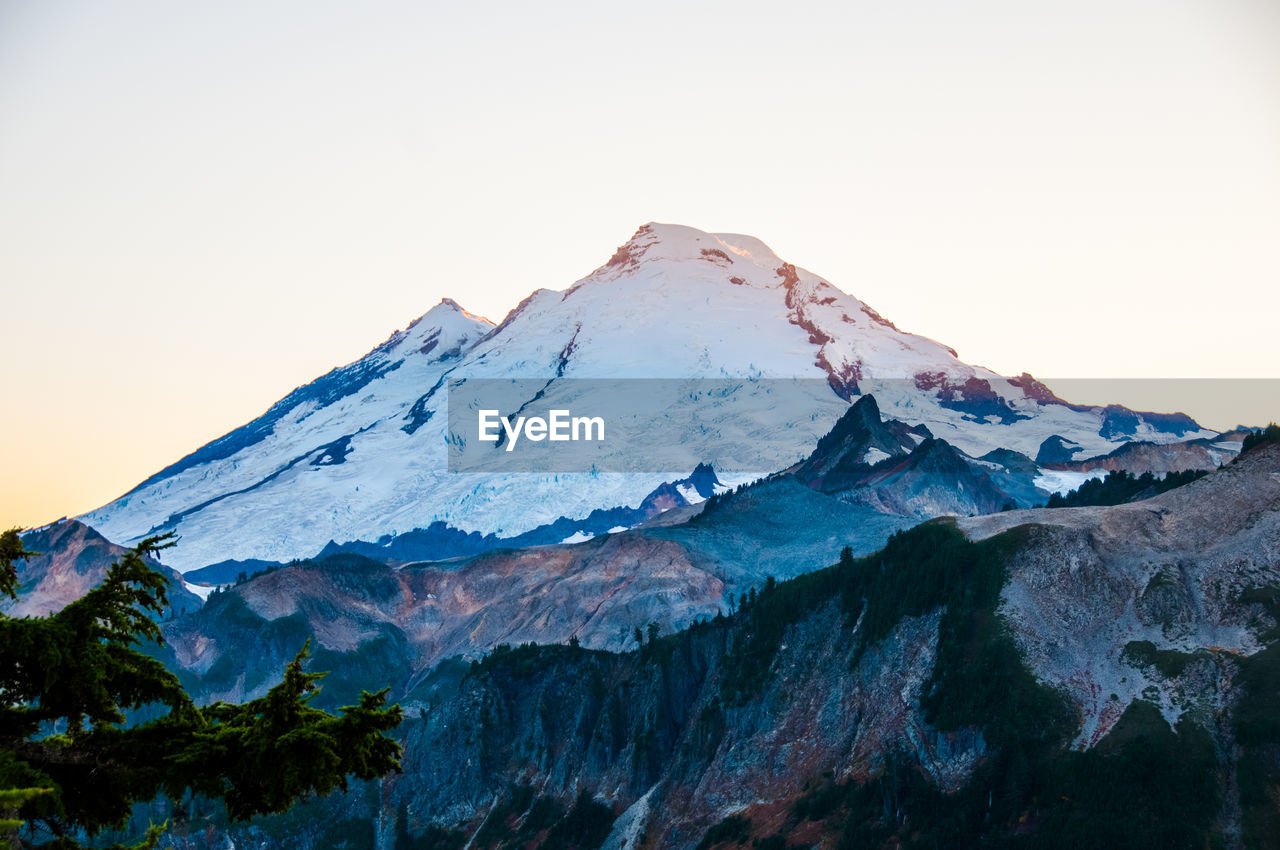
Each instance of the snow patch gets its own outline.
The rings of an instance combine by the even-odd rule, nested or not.
[[[1062,495],[1077,489],[1087,480],[1105,478],[1108,470],[1098,469],[1081,472],[1057,470],[1041,470],[1034,480],[1034,486],[1041,490]]]
[[[890,454],[874,446],[867,449],[863,457],[863,462],[869,465],[874,465],[879,462],[890,457]]]
[[[651,800],[658,786],[654,786],[621,814],[615,822],[611,831],[601,846],[601,850],[630,850],[637,847],[651,813]]]
[[[686,484],[679,484],[676,488],[681,497],[690,505],[698,504],[704,501],[704,497],[692,485]]]
[[[217,587],[210,585],[199,585],[183,581],[184,588],[198,597],[203,601],[207,601],[208,598]]]

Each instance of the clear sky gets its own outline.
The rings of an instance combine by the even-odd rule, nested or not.
[[[563,288],[599,264],[644,221],[655,220],[759,236],[780,254],[865,300],[900,326],[953,345],[967,362],[1049,377],[1275,377],[1276,319],[1280,314],[1280,5],[1273,0],[1116,0],[701,3],[176,2],[0,0],[0,379],[0,525],[35,524],[104,504],[168,462],[253,417],[295,386],[362,354],[445,296],[497,320],[535,287]],[[1241,409],[1191,410],[1215,427],[1235,424]]]

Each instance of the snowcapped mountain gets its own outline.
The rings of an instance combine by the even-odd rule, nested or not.
[[[1027,375],[1010,379],[960,361],[951,348],[900,330],[864,303],[780,258],[756,238],[648,223],[595,272],[562,291],[536,290],[496,326],[447,299],[361,359],[295,390],[258,418],[160,471],[117,500],[82,517],[110,539],[128,543],[157,530],[176,530],[182,537],[167,559],[183,571],[232,558],[282,560],[313,555],[331,541],[371,541],[442,523],[460,530],[508,537],[601,508],[637,505],[663,483],[678,479],[728,444],[749,443],[761,458],[761,474],[798,462],[858,396],[874,394],[885,417],[927,427],[932,435],[975,457],[1002,447],[1035,457],[1046,440],[1072,446],[1081,457],[1105,453],[1136,439],[1159,443],[1213,436],[1188,418],[1068,404]],[[819,391],[744,428],[729,427],[730,404],[722,422],[654,436],[681,447],[682,474],[597,472],[481,474],[448,472],[448,449],[463,437],[451,430],[446,406],[450,382],[490,379],[544,379],[544,391],[572,400],[573,379],[672,378],[814,379]]]

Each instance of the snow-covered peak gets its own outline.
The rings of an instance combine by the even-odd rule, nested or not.
[[[453,299],[445,296],[439,303],[420,318],[438,317],[438,321],[445,321],[446,316],[451,317],[455,316],[475,322],[492,326],[493,322],[485,317],[469,312]]]
[[[421,327],[427,332],[437,329],[445,331],[467,331],[480,327],[490,329],[495,325],[489,319],[469,312],[454,300],[446,297],[426,312],[411,322],[406,329],[406,333]]]
[[[600,267],[564,291],[538,290],[522,302],[468,360],[483,363],[478,377],[674,377],[812,378],[829,381],[843,399],[852,398],[866,379],[913,381],[918,374],[945,375],[949,384],[964,384],[975,371],[956,359],[954,351],[930,339],[900,331],[863,302],[816,275],[781,258],[759,239],[738,234],[713,233],[682,225],[646,223]],[[487,356],[500,350],[506,357]]]
[[[619,247],[607,262],[573,288],[595,281],[612,281],[632,276],[648,267],[683,268],[682,276],[691,281],[732,279],[735,284],[768,288],[783,286],[784,280],[777,271],[787,264],[761,240],[740,234],[712,233],[681,225],[650,222],[640,227],[628,241]],[[716,269],[731,272],[725,275],[715,273]]]
[[[737,234],[711,233],[682,225],[651,222],[640,227],[630,240],[618,249],[610,265],[620,265],[623,258],[649,261],[658,260],[717,262],[725,263],[742,262],[750,263],[772,275],[784,262],[762,241],[754,237]]]
[[[436,360],[446,352],[453,352],[455,356],[489,332],[495,326],[487,318],[468,312],[451,298],[443,298],[439,303],[410,323],[405,330],[393,334],[386,345],[388,356],[403,358],[417,354],[424,354]]]
[[[445,448],[466,438],[449,428],[449,389],[479,378],[540,379],[546,385],[534,396],[572,402],[583,389],[570,379],[812,379],[813,397],[742,426],[731,416],[687,431],[654,433],[688,454],[688,469],[726,447],[747,446],[780,459],[766,473],[800,460],[858,396],[874,395],[885,417],[927,426],[930,432],[976,457],[996,448],[1011,448],[1033,457],[1054,434],[1078,446],[1082,457],[1107,452],[1128,439],[1167,441],[1210,435],[1184,417],[1144,417],[1119,408],[1088,408],[1064,403],[1028,377],[1008,378],[958,360],[954,351],[932,340],[902,331],[857,298],[780,257],[757,238],[652,222],[641,227],[605,264],[563,291],[537,289],[496,326],[447,298],[362,358],[291,392],[260,417],[183,458],[85,519],[116,541],[132,542],[153,531],[178,530],[183,542],[170,555],[186,569],[228,558],[281,560],[312,555],[330,541],[372,540],[441,522],[463,530],[509,535],[599,508],[636,505],[669,477],[662,474],[448,474]]]

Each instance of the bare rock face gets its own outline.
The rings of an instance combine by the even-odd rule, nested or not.
[[[477,822],[493,807],[496,792],[515,778],[553,796],[572,795],[578,787],[597,789],[619,812],[645,799],[644,827],[650,846],[691,847],[721,818],[768,800],[788,799],[801,793],[806,779],[834,769],[840,779],[864,777],[880,769],[885,752],[896,748],[913,753],[942,787],[959,787],[983,751],[981,736],[941,735],[923,720],[919,707],[922,687],[932,672],[938,615],[904,619],[883,642],[854,661],[852,628],[833,604],[789,628],[774,660],[764,697],[738,705],[725,700],[721,688],[727,633],[715,628],[687,633],[667,661],[656,664],[644,655],[599,655],[586,665],[569,659],[521,677],[517,661],[479,676],[451,676],[442,670],[415,692],[426,710],[406,742],[409,759],[402,784],[410,808],[426,821],[450,824]]]
[[[242,657],[253,634],[238,627],[240,609],[262,624],[293,621],[299,634],[312,634],[321,647],[337,652],[352,652],[389,630],[410,649],[405,663],[420,671],[451,655],[478,656],[499,643],[563,643],[574,637],[590,648],[620,650],[634,646],[633,631],[654,621],[665,634],[688,625],[697,617],[713,614],[724,601],[724,581],[712,571],[691,562],[687,550],[676,543],[635,534],[609,536],[578,545],[492,552],[456,563],[413,565],[396,569],[360,556],[338,555],[315,564],[286,566],[214,597],[198,616],[166,625],[166,636],[181,666],[204,673],[221,657]]]
[[[996,450],[979,459],[970,456],[945,441],[934,438],[927,427],[883,419],[874,396],[863,396],[843,414],[807,459],[784,471],[809,487],[881,513],[923,520],[942,515],[969,515],[994,512],[1008,506],[1039,504],[1041,495],[1032,482],[1039,470],[1028,457],[1009,450]]]
[[[1035,672],[1045,681],[1065,687],[1086,719],[1079,743],[1089,744],[1106,733],[1134,698],[1155,701],[1172,724],[1186,711],[1223,709],[1227,698],[1220,676],[1207,675],[1224,656],[1249,656],[1260,649],[1257,627],[1261,607],[1240,601],[1247,591],[1280,583],[1280,448],[1272,446],[1252,451],[1231,465],[1200,480],[1145,501],[1117,506],[1011,512],[958,520],[973,539],[982,539],[1029,522],[1036,527],[1030,543],[1013,558],[1002,609]],[[1152,652],[1174,653],[1196,660],[1175,674],[1146,662],[1150,654],[1131,647],[1149,643]]]
[[[1239,451],[1241,437],[1235,433],[1228,433],[1212,439],[1200,439],[1162,444],[1145,441],[1128,442],[1107,454],[1073,461],[1070,451],[1051,452],[1039,458],[1051,469],[1074,471],[1126,471],[1135,475],[1150,473],[1157,476],[1190,470],[1213,470],[1235,458]]]
[[[108,568],[129,550],[109,541],[94,529],[76,520],[62,520],[21,535],[25,550],[38,553],[35,557],[18,562],[18,600],[2,598],[0,607],[9,617],[47,616],[82,596],[104,579]],[[176,614],[197,609],[201,604],[199,597],[184,588],[180,574],[151,560],[153,565],[169,576],[171,582],[168,594],[171,612]]]
[[[394,566],[347,552],[266,571],[210,597],[206,608],[193,617],[164,624],[174,662],[202,677],[253,658],[252,674],[242,679],[226,676],[209,692],[225,698],[259,695],[271,682],[256,669],[266,666],[273,672],[308,636],[323,650],[351,655],[343,664],[364,666],[360,656],[371,643],[382,640],[406,647],[399,666],[420,674],[450,655],[473,659],[501,644],[580,642],[585,648],[624,652],[635,647],[634,633],[655,624],[664,635],[733,608],[733,599],[772,576],[782,580],[833,563],[846,545],[861,556],[880,548],[891,533],[914,523],[846,504],[787,479],[765,483],[735,495],[693,521],[645,526],[576,543],[493,550],[469,557]],[[688,486],[700,484],[697,472]]]
[[[1175,633],[1194,622],[1197,614],[1192,589],[1187,582],[1184,565],[1174,564],[1161,569],[1149,582],[1135,602],[1135,608],[1138,620],[1146,626],[1157,625],[1163,627],[1166,631]]]

